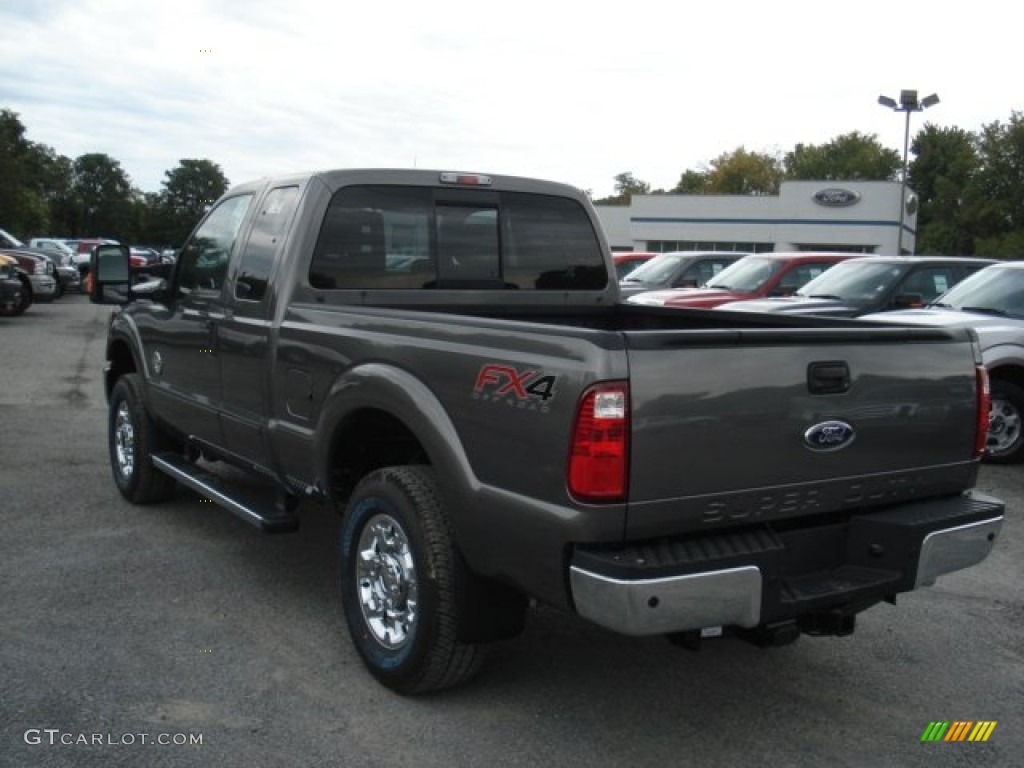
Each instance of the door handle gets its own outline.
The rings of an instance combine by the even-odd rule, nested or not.
[[[820,361],[809,364],[807,371],[807,381],[808,391],[812,394],[839,394],[847,392],[851,385],[851,378],[848,364],[844,361]]]

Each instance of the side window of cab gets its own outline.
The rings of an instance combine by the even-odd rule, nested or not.
[[[180,262],[178,288],[187,294],[193,291],[219,293],[226,277],[229,259],[237,241],[240,230],[252,200],[252,195],[248,194],[225,199],[211,211],[184,247],[179,257]]]
[[[271,189],[261,203],[253,218],[253,225],[239,263],[239,271],[235,281],[234,294],[236,299],[258,302],[262,300],[266,294],[269,281],[283,239],[291,222],[296,206],[299,188],[295,185]]]

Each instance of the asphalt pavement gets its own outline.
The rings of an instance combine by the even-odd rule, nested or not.
[[[532,608],[524,635],[495,645],[483,673],[468,686],[425,698],[404,699],[382,688],[364,671],[345,631],[337,595],[337,519],[317,505],[303,506],[299,533],[269,536],[184,490],[169,503],[137,508],[122,500],[110,478],[101,373],[108,308],[96,307],[77,294],[0,321],[0,725],[0,766],[324,766],[437,768],[527,766],[1024,766],[1024,467],[982,467],[978,487],[1007,501],[1009,515],[994,552],[984,563],[862,614],[852,637],[802,638],[793,645],[767,651],[731,638],[709,641],[695,654],[657,638],[627,639],[545,607]],[[996,721],[986,742],[921,742],[933,721]]]

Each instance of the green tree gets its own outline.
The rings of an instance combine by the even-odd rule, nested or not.
[[[132,188],[130,180],[118,161],[108,155],[100,153],[89,153],[76,158],[72,164],[72,178],[71,191],[76,212],[75,223],[72,229],[72,234],[86,236],[112,236],[123,239],[131,224],[137,192]]]
[[[973,135],[959,128],[940,128],[927,123],[912,141],[911,149],[916,158],[909,164],[908,185],[917,194],[919,202],[916,251],[923,254],[969,255],[974,253],[974,239],[964,211],[964,193],[980,166]]]
[[[815,180],[834,181],[857,180],[898,180],[902,165],[901,155],[897,151],[883,147],[875,135],[864,135],[855,131],[838,137],[823,145],[811,145],[799,144],[785,155],[783,162],[786,180]]]
[[[0,113],[0,211],[3,217],[3,228],[17,235],[26,236],[30,233],[42,230],[48,223],[48,209],[45,201],[40,194],[37,179],[33,178],[32,157],[34,149],[32,144],[26,137],[26,131],[17,113],[4,108]]]
[[[615,176],[615,194],[606,198],[594,201],[595,204],[604,205],[628,205],[632,195],[641,194],[647,194],[651,192],[650,184],[635,178],[632,172],[623,172]]]
[[[670,191],[674,194],[707,194],[709,183],[708,173],[704,171],[687,170],[682,173],[679,181],[675,187]]]
[[[981,166],[972,177],[964,192],[965,227],[969,227],[974,240],[975,252],[981,255],[1021,258],[1021,247],[1024,243],[1024,114],[1015,111],[1007,124],[996,121],[983,127],[976,137],[976,146]]]
[[[177,167],[165,172],[165,178],[156,201],[157,207],[150,220],[155,241],[175,245],[181,244],[212,203],[228,189],[230,183],[218,164],[206,159],[181,159]]]
[[[73,165],[71,159],[58,153],[47,145],[32,143],[27,161],[34,187],[34,191],[38,194],[46,209],[46,221],[32,232],[41,236],[45,234],[58,235],[71,232],[75,214],[75,207],[72,189],[73,179]]]
[[[777,194],[782,176],[782,167],[778,158],[765,153],[750,152],[742,146],[730,153],[724,153],[710,162],[710,168],[707,174],[707,192],[713,194],[746,195],[766,195]]]

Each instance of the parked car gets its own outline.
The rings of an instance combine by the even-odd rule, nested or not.
[[[25,246],[18,238],[5,230],[0,229],[0,248],[21,248]]]
[[[866,256],[837,265],[806,284],[792,296],[724,303],[716,308],[726,310],[786,313],[841,317],[854,317],[871,313],[921,307],[932,301],[971,274],[996,262],[991,259],[947,257]]]
[[[737,252],[678,251],[659,254],[632,272],[624,279],[620,281],[620,296],[627,297],[646,291],[662,289],[688,287],[693,288],[702,286],[714,278],[723,270],[740,259],[751,254]]]
[[[68,242],[74,244],[75,253],[73,260],[80,273],[84,275],[88,268],[89,260],[92,250],[96,245],[103,244],[118,244],[115,240],[99,238],[89,238],[70,241]]]
[[[130,247],[130,256],[144,259],[147,264],[151,264],[160,263],[160,250],[148,246],[134,245]]]
[[[52,262],[43,254],[22,249],[6,248],[1,252],[15,259],[28,278],[32,301],[51,301],[58,296],[58,282],[56,276],[56,270]]]
[[[973,328],[979,339],[983,363],[990,374],[991,404],[985,460],[994,463],[1024,463],[1024,261],[996,263],[972,274],[926,307],[862,316],[863,320],[894,322],[904,324]]]
[[[28,279],[14,258],[0,253],[0,316],[12,317],[22,314],[30,305],[32,301],[32,294]]]
[[[56,254],[70,261],[74,255],[75,251],[63,240],[55,238],[31,238],[28,243],[29,248]]]
[[[612,255],[616,273],[617,279],[621,281],[625,277],[642,265],[659,254],[654,252],[624,251],[614,251]]]
[[[69,290],[79,291],[80,287],[80,275],[70,256],[44,250],[35,251],[42,255],[53,263],[57,282],[57,293],[55,298],[59,298]]]
[[[745,256],[724,269],[702,288],[684,288],[640,293],[626,299],[632,303],[675,307],[712,308],[726,302],[764,297],[790,295],[837,263],[855,257],[859,254],[841,253],[796,252],[792,253],[764,253]]]
[[[3,247],[27,252],[45,257],[53,266],[53,276],[57,280],[56,293],[50,298],[58,298],[70,287],[78,288],[78,274],[71,262],[72,250],[64,242],[54,238],[34,238],[26,245],[9,233],[0,229],[0,243]],[[45,301],[44,296],[39,297]]]

